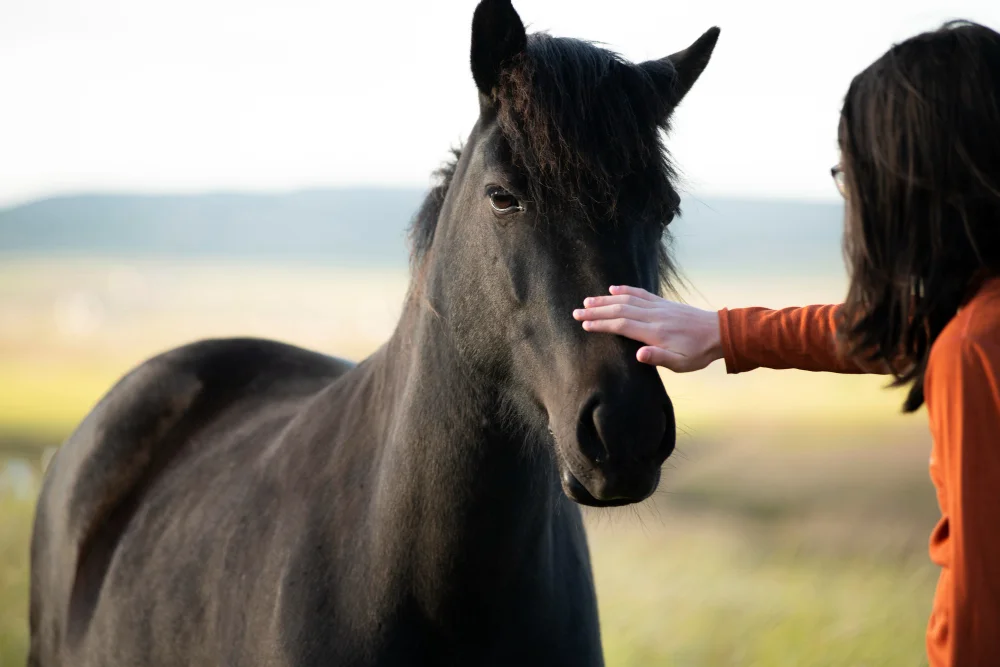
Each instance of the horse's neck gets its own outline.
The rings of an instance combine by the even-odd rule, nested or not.
[[[537,560],[547,558],[560,499],[557,477],[547,451],[517,434],[510,419],[503,419],[496,397],[500,389],[474,377],[442,334],[433,314],[409,312],[381,357],[381,364],[391,364],[394,372],[386,375],[386,394],[392,395],[392,417],[387,420],[377,493],[383,496],[376,503],[387,512],[378,522],[401,532],[385,533],[386,542],[407,550],[399,555],[419,571],[418,580],[447,587],[469,586],[469,577],[498,586],[518,572],[537,571]]]

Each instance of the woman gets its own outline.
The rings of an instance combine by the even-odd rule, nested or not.
[[[844,249],[851,283],[844,304],[777,310],[749,308],[709,312],[664,300],[640,289],[615,285],[608,296],[589,297],[574,315],[588,331],[617,333],[643,342],[637,359],[679,372],[696,371],[721,358],[730,374],[762,367],[853,373],[891,373],[895,385],[909,387],[903,410],[913,412],[926,401],[934,443],[930,466],[942,516],[930,539],[931,559],[942,568],[926,636],[930,665],[1000,665],[1000,34],[980,25],[959,21],[899,43],[854,79],[844,101],[838,135],[842,160],[832,173],[846,201]]]

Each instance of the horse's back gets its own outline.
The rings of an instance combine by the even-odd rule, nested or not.
[[[38,504],[31,549],[31,666],[46,667],[65,663],[67,648],[80,643],[85,636],[119,540],[146,494],[169,469],[188,459],[195,462],[183,471],[189,489],[213,483],[210,479],[198,480],[199,475],[217,475],[218,471],[199,469],[198,460],[214,455],[211,451],[192,451],[195,447],[218,448],[217,459],[232,455],[226,448],[246,447],[245,441],[262,448],[266,443],[247,434],[280,428],[310,398],[353,366],[349,362],[268,340],[243,338],[208,340],[180,347],[152,358],[128,373],[105,395],[55,455],[47,471]],[[242,429],[245,437],[198,437],[212,431]]]

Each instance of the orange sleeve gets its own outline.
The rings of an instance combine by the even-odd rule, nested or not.
[[[935,607],[943,612],[947,625],[942,653],[949,656],[948,665],[995,665],[1000,652],[1000,353],[994,353],[992,359],[975,343],[957,339],[933,352],[925,379],[925,391],[936,455],[941,458],[946,493],[942,499],[942,513],[947,519],[950,576],[943,580],[951,584],[939,589]]]
[[[775,369],[793,369],[841,373],[875,373],[880,372],[846,356],[839,349],[836,337],[836,316],[840,305],[815,305],[811,306],[774,310],[758,308],[723,309],[718,313],[723,351],[728,373],[741,373],[761,367]]]

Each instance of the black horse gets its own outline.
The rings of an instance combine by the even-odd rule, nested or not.
[[[403,314],[390,341],[358,365],[275,342],[253,339],[207,340],[166,352],[130,371],[98,404],[56,455],[47,472],[37,511],[31,558],[31,665],[35,667],[426,665],[600,665],[603,657],[586,537],[577,503],[601,507],[639,502],[653,493],[676,438],[672,405],[655,370],[635,360],[636,344],[617,336],[585,334],[571,314],[585,296],[621,282],[658,290],[672,268],[662,240],[680,204],[660,132],[710,59],[719,31],[713,28],[682,53],[637,65],[583,41],[527,34],[509,0],[482,0],[473,17],[471,62],[481,113],[466,143],[419,211],[411,229],[413,277]]]

